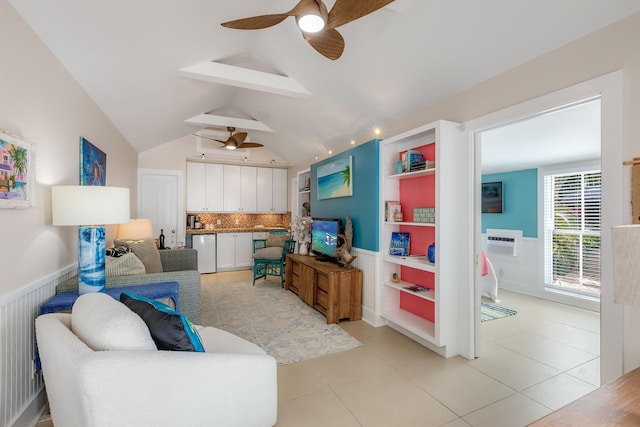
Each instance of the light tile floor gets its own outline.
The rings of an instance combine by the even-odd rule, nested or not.
[[[460,357],[444,359],[389,327],[375,328],[363,321],[343,321],[339,325],[364,344],[356,349],[278,367],[278,427],[322,427],[331,426],[400,427],[435,426],[458,427],[470,426],[513,427],[523,426],[595,389],[599,384],[599,314],[507,291],[500,290],[500,304],[518,311],[518,315],[481,323],[482,356],[471,361]],[[213,284],[218,280],[247,280],[251,271],[203,275],[203,279]],[[38,427],[52,426],[51,421],[43,421]]]
[[[362,321],[353,322],[343,321],[340,325],[364,344],[356,349],[284,366],[278,368],[279,393],[278,426],[371,426],[438,426],[456,427],[469,426],[523,426],[595,389],[599,384],[599,314],[503,290],[500,290],[500,304],[518,311],[516,316],[482,323],[482,355],[479,359],[469,360],[459,357],[444,359],[388,327],[375,328]]]

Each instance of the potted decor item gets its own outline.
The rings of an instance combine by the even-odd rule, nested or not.
[[[312,218],[305,216],[298,216],[293,219],[290,225],[293,237],[297,242],[299,246],[298,253],[302,255],[307,255],[309,251],[308,247],[311,240],[311,230]]]

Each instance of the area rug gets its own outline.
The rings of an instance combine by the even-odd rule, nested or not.
[[[497,305],[481,302],[481,322],[498,319],[501,318],[516,315],[517,311]]]
[[[275,282],[261,280],[254,286],[249,282],[240,282],[220,284],[202,284],[202,324],[223,329],[258,345],[277,360],[279,366],[351,349],[360,346],[359,342],[336,324],[327,324],[323,315],[307,305],[291,292],[282,288],[279,281]]]

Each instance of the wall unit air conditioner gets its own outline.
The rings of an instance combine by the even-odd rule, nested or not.
[[[490,255],[492,254],[508,256],[518,256],[518,250],[522,237],[522,230],[491,229],[487,229],[486,233],[487,239],[487,254]]]

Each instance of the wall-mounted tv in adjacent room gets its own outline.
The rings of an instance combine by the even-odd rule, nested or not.
[[[500,181],[494,182],[482,183],[482,192],[481,213],[503,213],[503,183]]]
[[[336,261],[335,250],[338,246],[338,236],[342,231],[341,220],[338,218],[313,218],[311,233],[311,250],[312,254],[316,255],[316,259],[322,261]]]

